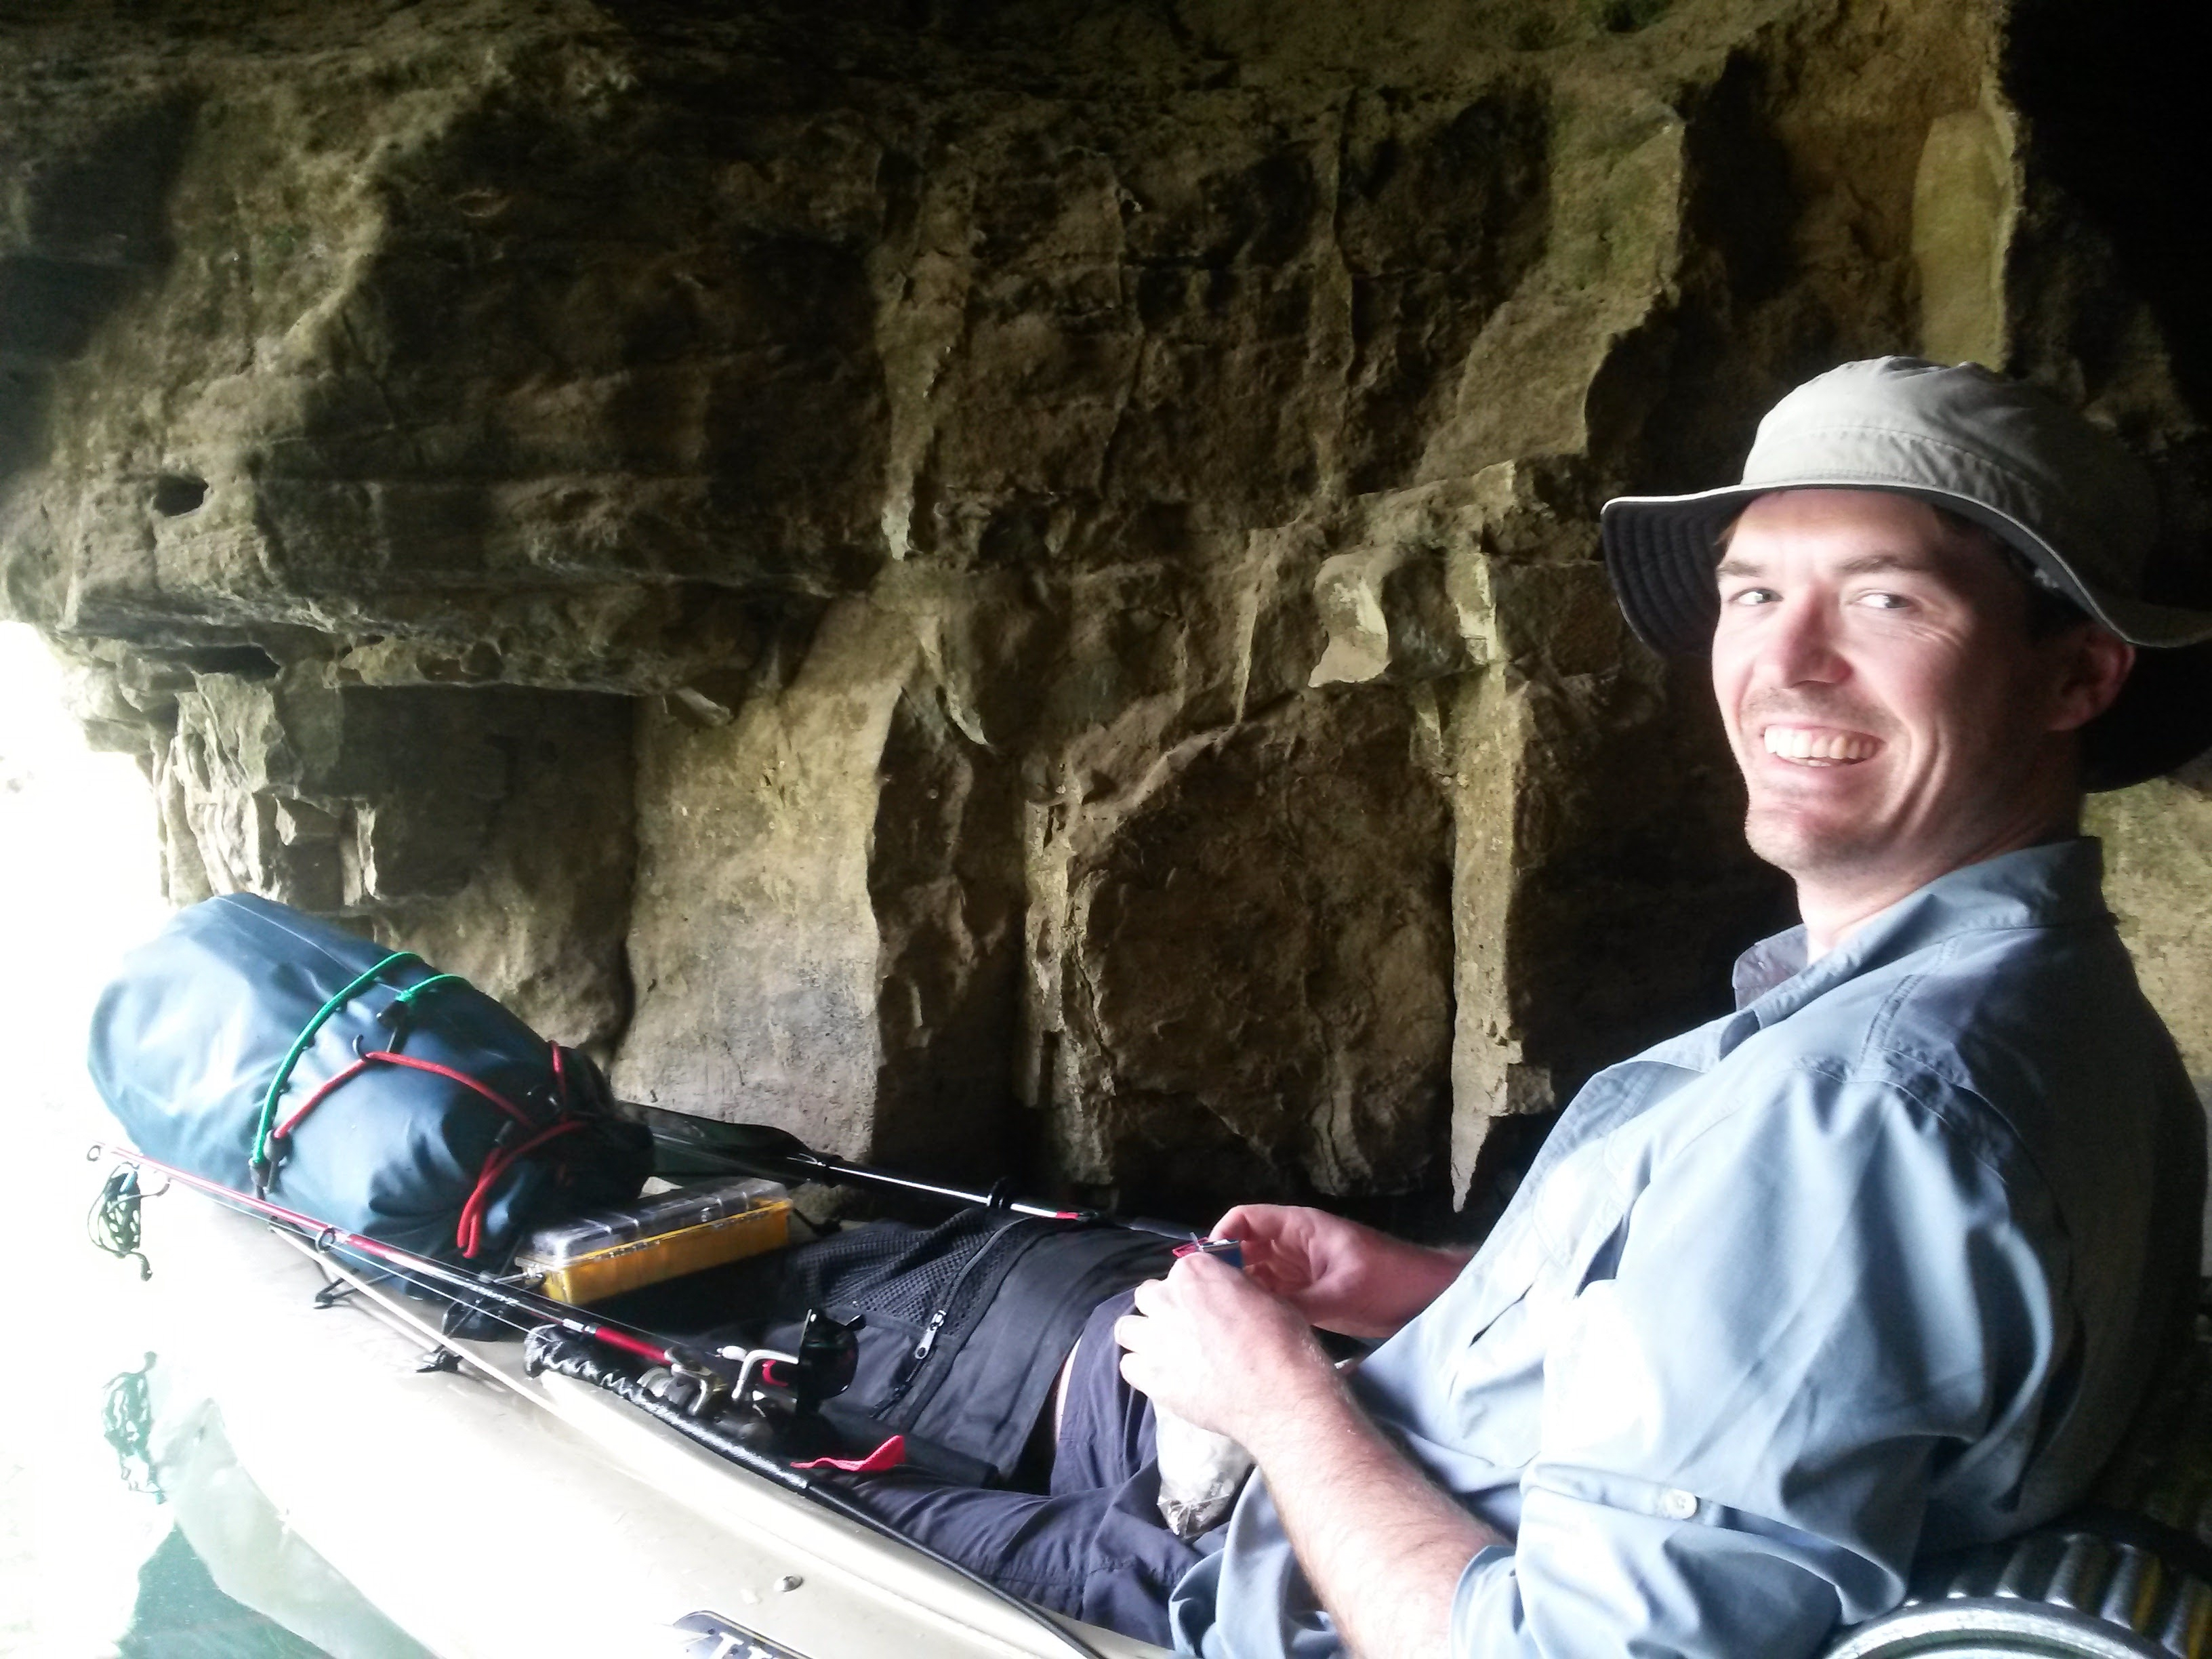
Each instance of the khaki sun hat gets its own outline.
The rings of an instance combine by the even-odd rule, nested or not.
[[[1971,364],[1948,367],[1893,356],[1843,365],[1791,391],[1761,422],[1738,484],[1680,496],[1617,498],[1605,504],[1601,522],[1605,559],[1622,608],[1638,636],[1661,652],[1684,654],[1706,651],[1719,613],[1714,574],[1717,536],[1753,499],[1778,489],[1837,488],[1890,491],[1921,498],[1988,529],[2028,560],[2039,580],[2122,638],[2144,649],[2118,702],[2084,731],[2085,781],[2093,790],[2118,787],[2173,769],[2212,744],[2212,612],[2152,604],[2142,597],[2142,576],[2157,534],[2154,489],[2148,471],[2114,437],[2037,389]]]

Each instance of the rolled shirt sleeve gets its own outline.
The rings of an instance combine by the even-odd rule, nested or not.
[[[2007,1415],[2034,1413],[2053,1351],[2054,1268],[2032,1242],[2055,1233],[2040,1185],[1995,1115],[1947,1086],[1801,1066],[1747,1095],[1677,1146],[1644,1149],[1654,1167],[1623,1173],[1641,1187],[1587,1281],[1548,1316],[1539,1449],[1522,1473],[1516,1542],[1475,1555],[1456,1587],[1452,1651],[1460,1656],[1809,1655],[1838,1621],[1867,1618],[1897,1601],[1931,1496],[1990,1447],[2019,1446],[2032,1437],[1991,1435]],[[2005,1470],[1978,1468],[1975,1485],[2004,1484]]]

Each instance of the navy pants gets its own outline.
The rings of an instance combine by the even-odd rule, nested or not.
[[[1168,1592],[1202,1552],[1170,1532],[1158,1512],[1154,1427],[1151,1404],[1121,1379],[1112,1323],[1133,1305],[1129,1293],[1101,1303],[1086,1322],[1068,1382],[1048,1495],[949,1485],[901,1471],[856,1478],[847,1490],[866,1508],[897,1529],[1012,1592],[1048,1607],[1161,1646],[1169,1644]]]

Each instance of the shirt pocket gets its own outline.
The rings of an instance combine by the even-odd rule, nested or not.
[[[1534,1457],[1541,1440],[1544,1384],[1543,1350],[1528,1328],[1529,1311],[1524,1300],[1507,1308],[1479,1340],[1468,1346],[1451,1367],[1447,1412],[1456,1432],[1451,1437],[1458,1449],[1506,1474],[1517,1473]]]
[[[1576,1296],[1592,1276],[1607,1271],[1614,1242],[1621,1234],[1632,1182],[1612,1169],[1593,1146],[1555,1169],[1547,1189],[1511,1238],[1502,1240],[1471,1334],[1451,1364],[1449,1416],[1466,1449],[1502,1469],[1519,1469],[1534,1457],[1541,1442],[1547,1354],[1559,1331],[1571,1325]]]
[[[1625,1222],[1638,1186],[1633,1165],[1625,1166],[1609,1155],[1609,1146],[1601,1141],[1587,1147],[1561,1165],[1530,1215],[1534,1255],[1529,1263],[1524,1294],[1533,1318],[1546,1327],[1592,1279],[1609,1276]]]

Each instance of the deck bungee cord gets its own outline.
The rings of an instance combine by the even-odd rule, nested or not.
[[[526,1395],[528,1391],[504,1370],[484,1361],[450,1340],[450,1335],[380,1291],[371,1281],[349,1270],[330,1253],[319,1251],[295,1234],[272,1224],[270,1235],[312,1261],[327,1280],[314,1299],[318,1307],[332,1307],[347,1299],[400,1334],[428,1343],[418,1371],[465,1369],[514,1393]]]
[[[389,953],[325,1000],[301,1030],[280,1063],[261,1103],[249,1162],[258,1193],[266,1193],[273,1167],[272,1139],[275,1133],[277,1103],[286,1090],[294,1070],[323,1026],[358,994],[378,981],[387,969],[419,959],[416,953],[404,951]]]
[[[866,1530],[910,1548],[1039,1626],[1067,1650],[1089,1659],[1105,1659],[1101,1651],[1047,1612],[906,1534],[806,1471],[759,1449],[715,1419],[734,1397],[726,1378],[687,1347],[617,1322],[582,1317],[574,1308],[483,1274],[465,1272],[190,1173],[128,1147],[101,1143],[88,1148],[88,1160],[117,1162],[92,1209],[88,1225],[93,1242],[111,1255],[138,1261],[143,1278],[150,1273],[142,1245],[141,1200],[179,1185],[259,1221],[340,1279],[378,1316],[514,1389],[514,1379],[469,1355],[363,1275],[347,1271],[332,1258],[343,1255],[465,1310],[488,1317],[524,1334],[524,1370],[532,1376],[550,1371],[605,1392],[724,1460]],[[614,1360],[616,1355],[657,1367],[693,1386],[662,1391]],[[1089,1218],[1085,1214],[1029,1206],[1018,1212],[1061,1219]],[[141,1170],[161,1176],[167,1185],[148,1192],[138,1180]],[[796,1357],[763,1351],[753,1358],[794,1365]],[[748,1364],[748,1376],[769,1368]]]

